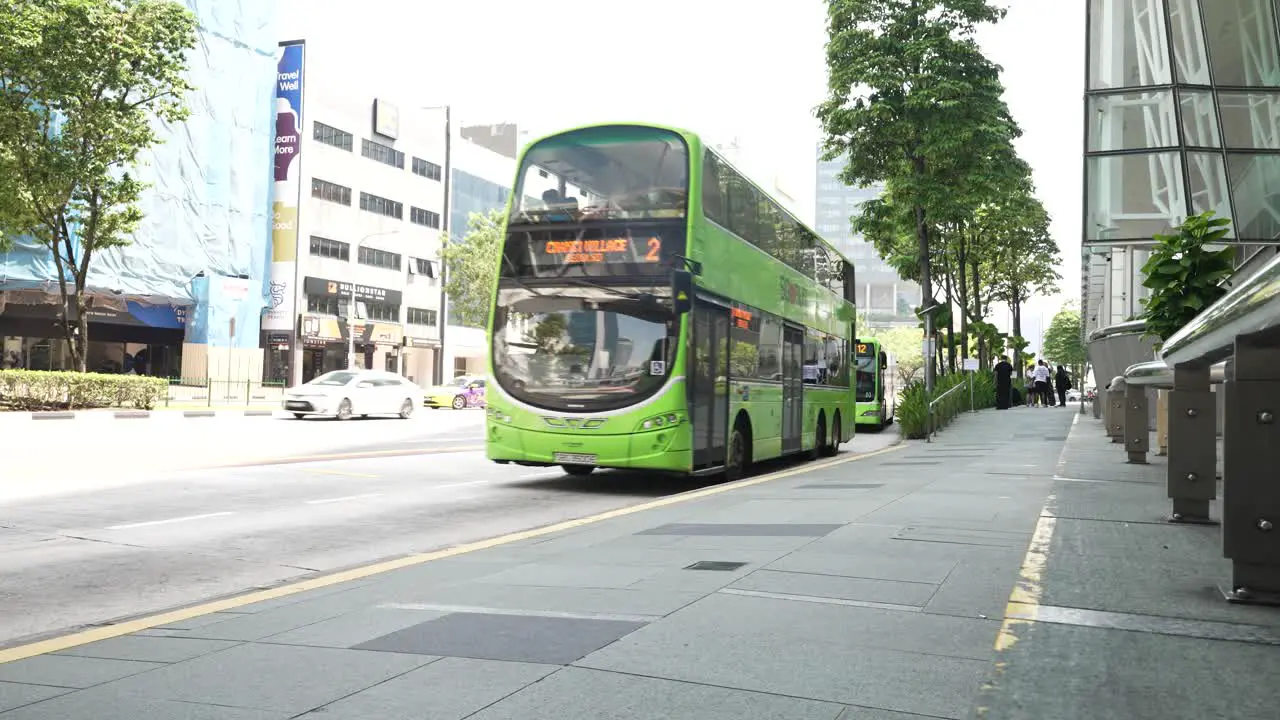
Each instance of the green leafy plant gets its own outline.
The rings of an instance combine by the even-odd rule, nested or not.
[[[167,396],[169,384],[166,379],[143,376],[91,373],[18,370],[0,370],[0,406],[15,410],[31,411],[113,407],[129,407],[139,409],[150,409]]]
[[[494,267],[502,250],[506,210],[502,208],[490,210],[486,213],[470,213],[465,234],[459,239],[450,239],[442,245],[439,255],[447,271],[445,288],[450,304],[450,321],[468,327],[487,328],[496,280]]]
[[[1151,290],[1150,296],[1142,300],[1144,310],[1141,316],[1147,323],[1146,336],[1153,337],[1162,343],[1226,293],[1225,281],[1233,272],[1233,249],[1211,250],[1206,247],[1229,235],[1230,218],[1215,217],[1213,210],[1186,218],[1174,234],[1154,236],[1157,245],[1142,269],[1145,275],[1143,286]]]
[[[926,437],[929,425],[928,404],[949,390],[973,380],[973,407],[981,410],[995,405],[995,387],[993,378],[989,373],[949,373],[939,377],[933,393],[928,393],[923,382],[913,382],[904,389],[895,412],[903,436],[909,439],[922,439]],[[959,390],[937,405],[934,414],[934,427],[939,430],[949,424],[958,416],[970,409],[970,393],[966,390]]]

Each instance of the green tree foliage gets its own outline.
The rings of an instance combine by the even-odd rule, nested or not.
[[[927,303],[959,304],[961,341],[955,342],[953,320],[946,319],[947,338],[938,347],[967,347],[967,322],[982,318],[969,316],[971,269],[980,253],[965,243],[975,209],[1004,197],[1030,172],[1011,146],[1019,132],[1004,103],[998,68],[983,56],[973,36],[977,26],[999,20],[1005,13],[986,0],[828,0],[830,41],[827,50],[829,97],[817,110],[824,129],[825,157],[848,159],[841,181],[854,186],[885,185],[884,198],[864,204],[854,227],[875,244],[881,256],[905,278],[921,283]],[[932,386],[933,362],[926,364],[926,385]],[[935,279],[944,296],[937,298]]]
[[[1083,341],[1081,316],[1079,310],[1071,307],[1064,307],[1053,318],[1043,338],[1042,354],[1046,359],[1073,369],[1083,366],[1086,361],[1086,349]]]
[[[63,323],[73,358],[81,372],[86,369],[85,349],[88,338],[86,283],[92,259],[97,251],[127,244],[143,216],[137,202],[145,187],[132,173],[142,153],[158,144],[157,122],[174,123],[187,117],[186,54],[196,46],[196,18],[181,3],[164,0],[0,0],[0,196],[0,234],[31,237],[49,249],[56,265],[63,307],[75,310]]]
[[[466,234],[461,240],[444,242],[439,254],[447,272],[445,288],[456,321],[464,326],[487,327],[495,288],[496,265],[502,249],[505,214],[504,209],[494,209],[485,214],[470,213]]]
[[[898,379],[903,385],[916,379],[924,365],[922,353],[924,334],[919,328],[897,327],[878,331],[867,335],[880,341],[884,349],[890,354],[894,356],[897,367]]]
[[[1147,322],[1147,334],[1163,342],[1227,292],[1224,283],[1233,271],[1232,248],[1211,250],[1208,246],[1219,241],[1229,233],[1230,219],[1215,216],[1212,210],[1187,218],[1174,234],[1154,236],[1158,244],[1142,269],[1145,275],[1143,285],[1151,290],[1150,296],[1142,300],[1144,311],[1141,317]]]

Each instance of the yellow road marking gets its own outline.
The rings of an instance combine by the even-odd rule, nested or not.
[[[519,532],[431,552],[412,555],[304,580],[294,583],[94,628],[6,649],[0,649],[0,664],[63,650],[160,626],[342,583],[365,578],[450,557],[465,554],[580,527],[657,508],[668,506],[873,457],[902,449],[908,445],[903,443],[883,449],[803,466],[758,477],[696,490],[549,526]]]
[[[298,471],[308,473],[361,478],[376,478],[380,477],[379,475],[362,473],[357,473],[317,468],[302,468]]]

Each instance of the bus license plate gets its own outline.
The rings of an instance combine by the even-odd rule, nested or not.
[[[565,453],[556,452],[552,455],[556,463],[580,465],[596,465],[598,460],[598,456],[593,454]]]

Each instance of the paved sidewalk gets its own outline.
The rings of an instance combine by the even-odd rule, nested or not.
[[[392,563],[388,572],[352,571],[347,582],[311,581],[301,592],[266,591],[246,600],[231,600],[88,634],[106,640],[76,646],[55,640],[39,648],[53,653],[17,659],[31,650],[0,651],[0,720],[235,719],[391,720],[625,718],[676,720],[965,718],[970,715],[988,676],[1004,613],[1075,414],[1064,409],[1018,409],[963,417],[930,444],[914,443],[877,456],[785,472],[779,477],[716,487],[582,522]],[[1070,683],[1070,673],[1094,672],[1093,664],[1044,681]],[[1034,638],[1014,646],[1037,661]],[[1157,717],[1151,714],[1101,713],[1073,717]],[[1041,709],[1008,717],[1050,717]]]
[[[1222,557],[1221,528],[1166,523],[1171,507],[1166,491],[1167,458],[1148,455],[1149,465],[1126,465],[1123,446],[1106,440],[1101,422],[1085,415],[1073,429],[1037,532],[1010,616],[1034,621],[1009,620],[978,718],[1030,720],[1216,718],[1271,720],[1280,716],[1280,609],[1228,604],[1217,587],[1230,585],[1230,563]],[[1213,503],[1210,516],[1220,520],[1219,503]]]

